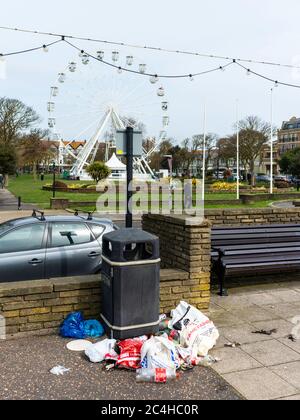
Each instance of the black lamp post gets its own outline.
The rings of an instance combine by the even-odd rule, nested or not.
[[[55,162],[53,162],[53,184],[52,188],[53,192],[53,198],[55,198],[55,189],[56,175],[56,171],[55,173],[56,167]]]

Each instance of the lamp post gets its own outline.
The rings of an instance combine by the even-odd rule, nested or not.
[[[203,128],[204,126],[203,135],[203,154],[202,173],[202,200],[204,204],[205,196],[205,184],[206,166],[206,104],[204,107],[204,123]]]
[[[273,194],[273,94],[274,88],[271,88],[271,125],[270,132],[271,130],[270,137],[270,179],[270,194]]]
[[[55,188],[56,176],[56,172],[55,174],[56,166],[54,161],[53,163],[53,183],[52,187],[53,193],[53,198],[55,198]]]
[[[240,177],[240,164],[239,166],[240,159],[239,140],[239,102],[237,99],[236,106],[236,145],[237,153],[236,158],[237,178],[237,200],[241,199],[240,198],[240,187],[239,183]]]

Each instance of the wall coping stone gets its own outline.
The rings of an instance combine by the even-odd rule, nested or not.
[[[165,222],[169,222],[174,224],[186,226],[196,226],[207,227],[211,226],[211,222],[208,220],[198,216],[182,215],[171,214],[165,215],[153,214],[146,214],[148,215],[144,215],[144,217],[150,219],[155,219],[153,220],[158,221],[160,220]]]

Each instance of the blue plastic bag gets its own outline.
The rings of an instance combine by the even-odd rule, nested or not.
[[[62,337],[65,337],[81,339],[85,338],[84,320],[83,316],[81,312],[74,312],[70,314],[69,314],[62,324],[60,329],[60,333]]]
[[[102,336],[104,334],[104,330],[101,324],[96,320],[91,320],[85,321],[81,312],[74,312],[69,314],[62,324],[60,328],[60,334],[62,337],[69,338],[82,339],[90,337],[95,338]]]
[[[84,322],[84,330],[87,337],[95,338],[100,337],[104,334],[104,329],[100,322],[96,320],[88,320]]]

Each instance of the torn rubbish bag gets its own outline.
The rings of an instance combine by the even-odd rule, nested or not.
[[[191,356],[194,360],[198,356],[206,357],[210,349],[211,349],[215,346],[219,336],[219,332],[212,321],[196,308],[183,301],[182,300],[175,310],[172,311],[172,320],[170,324],[172,327],[180,324],[180,345],[190,349]]]
[[[116,367],[128,369],[137,369],[140,367],[141,357],[141,349],[144,343],[147,339],[147,336],[137,338],[124,340],[118,343],[118,346],[120,350],[120,354],[118,359],[116,363]]]
[[[114,349],[116,344],[116,340],[112,339],[105,339],[101,341],[90,346],[85,351],[86,356],[87,356],[92,363],[99,363],[105,360],[112,360],[116,361],[118,359],[118,355],[115,351]]]
[[[141,352],[141,368],[165,368],[178,369],[180,364],[178,356],[175,345],[169,340],[166,334],[163,336],[154,336],[152,337],[144,343]]]

